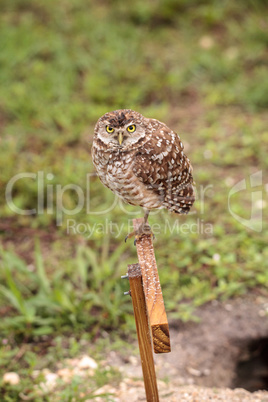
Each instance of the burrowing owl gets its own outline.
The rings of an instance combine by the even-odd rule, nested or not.
[[[136,235],[146,232],[149,210],[166,208],[170,211],[180,214],[187,214],[195,200],[193,185],[192,168],[190,161],[183,151],[184,147],[179,136],[170,129],[163,123],[155,119],[146,118],[139,113],[129,109],[123,109],[104,114],[98,121],[95,127],[92,151],[93,162],[102,183],[129,204],[140,206],[145,209],[144,223]]]

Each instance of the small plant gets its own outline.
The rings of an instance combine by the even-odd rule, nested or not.
[[[124,315],[128,308],[126,301],[123,297],[123,290],[118,280],[119,272],[122,262],[121,256],[123,249],[127,246],[123,244],[115,250],[108,260],[100,258],[98,253],[89,248],[79,245],[72,264],[73,270],[68,276],[63,269],[58,269],[51,278],[47,276],[38,241],[36,241],[34,270],[30,270],[26,263],[10,251],[1,250],[1,269],[2,283],[0,287],[0,294],[5,304],[12,308],[10,315],[1,320],[0,327],[2,332],[8,334],[12,330],[17,335],[22,335],[28,337],[52,334],[62,329],[76,331],[87,329],[93,332],[100,328],[107,328],[115,326],[124,321]]]

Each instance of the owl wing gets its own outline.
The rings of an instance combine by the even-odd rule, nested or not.
[[[159,196],[161,201],[161,205],[171,211],[182,214],[188,213],[195,200],[192,171],[193,171],[190,161],[183,151],[184,148],[179,136],[162,123],[157,125],[157,129],[152,131],[151,137],[138,151],[135,156],[133,163],[133,171],[137,178],[150,190]]]

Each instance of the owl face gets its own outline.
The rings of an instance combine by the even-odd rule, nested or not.
[[[107,113],[100,118],[97,123],[95,130],[95,134],[99,140],[103,142],[108,148],[123,150],[133,146],[139,142],[140,140],[145,138],[145,133],[144,118],[138,113],[128,109],[120,110],[112,112]]]

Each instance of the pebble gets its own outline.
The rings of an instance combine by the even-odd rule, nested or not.
[[[20,379],[19,375],[15,372],[8,372],[3,375],[3,382],[7,384],[14,385],[16,385],[20,383]]]
[[[92,369],[96,369],[98,366],[95,360],[90,357],[86,355],[81,358],[81,360],[77,363],[78,368],[83,369],[87,369],[91,368]]]

